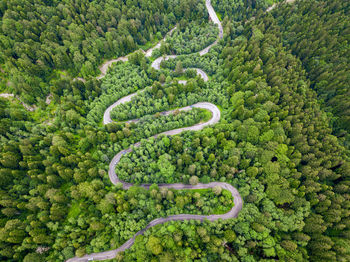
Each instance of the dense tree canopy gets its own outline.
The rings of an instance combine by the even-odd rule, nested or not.
[[[114,63],[104,78],[95,80],[96,70],[103,58],[128,54],[138,48],[152,44],[177,23],[179,27],[174,39],[202,39],[211,25],[204,25],[208,18],[204,1],[33,1],[0,1],[0,72],[4,82],[0,88],[20,94],[30,102],[36,101],[37,110],[29,113],[16,99],[0,98],[0,261],[63,261],[71,257],[118,248],[154,219],[176,214],[223,214],[232,208],[233,200],[229,192],[220,187],[203,190],[176,190],[157,187],[159,183],[181,183],[194,185],[216,181],[226,182],[237,188],[244,201],[243,208],[237,218],[213,221],[174,221],[152,227],[137,238],[132,248],[117,254],[116,261],[286,261],[344,262],[350,260],[350,173],[349,146],[344,139],[348,126],[348,65],[349,5],[347,1],[337,0],[300,1],[292,5],[281,4],[269,13],[261,12],[275,1],[213,1],[214,9],[222,16],[225,37],[205,55],[189,54],[162,62],[160,71],[151,67],[152,58],[147,58],[140,51],[129,55],[129,61]],[[203,101],[212,102],[220,108],[221,120],[217,124],[195,132],[189,131],[173,136],[149,137],[162,132],[206,121],[211,117],[208,111],[197,109],[165,115],[159,113]],[[113,186],[108,177],[109,164],[115,154],[141,140],[141,145],[121,158],[115,170],[122,180],[136,184],[125,191],[120,184]],[[138,91],[132,101],[118,106],[111,112],[116,123],[101,125],[105,109],[119,99]],[[210,80],[206,82],[192,71],[179,70],[192,67],[204,69]],[[43,99],[49,91],[53,101],[48,106]],[[86,81],[73,80],[71,76],[80,75],[86,77]],[[149,190],[139,187],[140,183],[151,183]],[[137,124],[124,122],[139,117]],[[189,81],[184,85],[177,82],[184,79]],[[174,52],[165,48],[165,55]]]
[[[243,21],[248,19],[255,15],[264,11],[275,3],[282,2],[281,0],[213,0],[212,2],[214,7],[216,11],[220,13],[222,18],[229,18],[235,21]]]
[[[2,1],[0,8],[1,19],[0,34],[0,66],[5,71],[4,75],[10,82],[10,90],[17,94],[21,94],[26,101],[32,103],[48,94],[50,90],[49,82],[57,70],[67,70],[73,75],[79,75],[86,77],[95,74],[97,66],[106,58],[124,55],[149,42],[154,42],[167,32],[180,20],[204,19],[206,12],[204,3],[199,0],[194,1],[172,0],[150,1],[143,0],[135,1],[90,1],[86,0],[72,1],[43,1],[39,0],[25,1]]]
[[[217,25],[203,21],[201,24],[194,22],[186,24],[180,23],[177,29],[173,32],[171,36],[167,37],[165,43],[163,43],[161,47],[152,54],[153,57],[166,54],[178,54],[176,55],[185,54],[189,54],[197,52],[203,49],[213,43],[217,39],[218,33],[218,29]]]
[[[334,120],[338,135],[344,136],[343,130],[350,131],[350,54],[348,46],[350,35],[349,25],[350,7],[349,1],[324,1],[314,2],[300,1],[297,9],[290,6],[276,9],[273,13],[280,29],[283,41],[302,62],[304,67],[308,73],[312,88],[317,92],[319,99],[323,100],[328,111],[333,112],[335,116]],[[282,20],[280,17],[288,18]]]

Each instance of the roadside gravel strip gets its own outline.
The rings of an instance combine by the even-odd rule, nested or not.
[[[133,245],[136,237],[142,234],[151,227],[171,221],[184,220],[205,220],[214,221],[220,219],[228,219],[236,217],[242,208],[243,201],[237,189],[228,183],[218,182],[211,182],[213,183],[192,185],[176,183],[177,184],[158,184],[159,188],[165,187],[178,190],[185,189],[206,189],[218,186],[229,191],[234,199],[234,205],[230,211],[224,214],[216,215],[198,215],[184,214],[174,215],[163,218],[158,218],[151,221],[146,227],[139,231],[130,239],[117,249],[98,253],[94,253],[80,257],[75,257],[67,260],[67,262],[75,262],[112,259],[116,256],[118,252],[124,251]],[[208,102],[201,102],[176,110],[182,111],[187,111],[193,108],[200,108],[209,110],[212,114],[211,119],[206,122],[197,124],[193,126],[171,130],[152,136],[156,138],[160,135],[167,135],[172,136],[187,131],[196,131],[201,130],[207,126],[214,125],[220,121],[220,111],[216,105]],[[124,189],[129,189],[133,184],[122,181],[119,179],[115,171],[116,166],[119,162],[122,156],[131,152],[134,148],[138,147],[142,144],[138,142],[127,149],[123,150],[116,154],[110,163],[108,175],[111,181],[114,185],[121,183]],[[108,124],[113,122],[110,116],[112,109],[117,106],[124,103],[130,102],[132,98],[138,94],[134,93],[120,99],[106,109],[103,119],[103,124]],[[221,24],[211,4],[210,0],[206,0],[206,6],[211,20],[219,26],[219,38],[223,38],[223,32]],[[108,68],[113,62],[122,61],[127,61],[128,57],[121,57],[117,59],[109,61],[100,67],[101,73],[99,79],[105,76]],[[159,71],[161,61],[176,58],[176,56],[167,56],[158,58],[152,63],[152,67]],[[204,81],[208,81],[208,76],[204,71],[198,68],[194,68]],[[203,55],[209,52],[210,48],[216,44],[218,40],[198,53]],[[163,115],[168,115],[174,112],[175,110],[171,110],[160,113]],[[150,184],[142,184],[138,186],[148,189]],[[138,122],[140,119],[133,119],[126,122]],[[151,56],[152,50],[146,52],[146,56]],[[180,81],[180,83],[186,84],[186,80]],[[160,48],[158,44],[155,48]]]

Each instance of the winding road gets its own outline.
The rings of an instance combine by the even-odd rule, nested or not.
[[[101,74],[96,78],[99,79],[103,78],[106,74],[108,69],[112,64],[117,62],[120,61],[124,61],[122,62],[128,61],[128,56],[124,56],[122,57],[118,57],[120,58],[110,60],[102,64],[99,68],[101,72]],[[153,50],[160,48],[162,41],[164,41],[168,36],[172,35],[173,31],[177,28],[176,26],[168,32],[162,40],[158,42],[155,46],[146,51],[144,51],[142,50],[146,57],[151,57],[153,52]],[[76,79],[81,81],[85,81],[85,79],[81,78],[76,78]]]
[[[223,29],[222,25],[217,16],[211,4],[211,0],[206,0],[206,7],[209,14],[209,16],[213,23],[218,25],[219,30],[219,34],[218,38],[221,39],[223,38]],[[157,58],[152,64],[152,67],[157,70],[159,70],[160,69],[160,65],[163,60],[167,60],[176,58],[178,56],[176,55],[170,55],[166,56]],[[211,48],[217,44],[219,40],[217,39],[216,41],[207,47],[197,53],[201,56],[202,56],[208,53]],[[200,70],[202,69],[192,68],[197,71],[197,74],[201,75],[205,81],[206,80],[209,79],[208,78],[204,71]]]
[[[174,215],[163,218],[158,218],[151,221],[146,227],[139,231],[130,239],[117,249],[98,253],[94,253],[80,257],[75,257],[67,260],[67,262],[76,262],[111,259],[115,257],[117,253],[125,250],[131,247],[134,243],[136,237],[142,234],[151,227],[171,221],[182,220],[207,220],[212,221],[220,219],[228,219],[236,217],[242,208],[243,201],[237,189],[228,183],[218,182],[212,182],[207,184],[199,183],[195,185],[182,184],[178,183],[172,184],[158,184],[159,188],[165,187],[178,190],[185,189],[206,189],[218,186],[229,191],[234,199],[234,205],[230,211],[224,214],[216,215],[200,215],[184,214]],[[182,111],[187,111],[193,108],[201,108],[211,111],[212,115],[211,119],[206,122],[197,124],[190,127],[186,127],[167,131],[153,136],[155,138],[161,135],[175,135],[185,131],[198,131],[210,125],[217,124],[220,120],[220,111],[216,105],[208,102],[201,102],[177,110]],[[126,149],[121,151],[114,156],[109,166],[109,178],[114,185],[121,183],[124,189],[129,189],[133,184],[125,182],[119,179],[115,171],[116,166],[119,162],[122,156],[128,153],[132,152],[133,148],[138,147],[142,144],[139,142]],[[130,102],[132,98],[138,94],[134,93],[120,99],[106,109],[103,118],[103,124],[108,124],[113,122],[110,115],[112,110],[117,106],[124,103]],[[206,0],[206,5],[210,18],[219,28],[219,39],[223,38],[223,31],[222,26],[211,4],[210,0]],[[108,61],[100,67],[101,75],[97,77],[99,79],[105,76],[108,68],[112,63],[119,61],[127,61],[128,57],[126,56]],[[152,67],[159,71],[160,63],[164,60],[173,59],[178,56],[173,55],[157,58],[152,64]],[[204,71],[198,68],[192,68],[206,81],[208,81],[208,76]],[[198,52],[201,56],[209,52],[210,48],[218,43],[217,39],[213,44]],[[161,47],[158,43],[155,47],[145,52],[146,56],[151,56],[153,49]],[[163,115],[168,115],[174,112],[175,110],[171,110],[160,113]],[[150,184],[142,184],[138,186],[148,189]],[[128,122],[138,122],[139,119],[125,121]],[[186,80],[183,80],[179,83],[186,84]],[[175,28],[174,28],[166,35],[170,35]]]

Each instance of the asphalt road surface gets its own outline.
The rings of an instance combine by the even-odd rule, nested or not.
[[[218,182],[211,182],[213,183],[192,185],[176,183],[177,184],[158,184],[159,188],[165,187],[178,190],[183,189],[206,189],[218,186],[229,191],[234,199],[234,205],[230,211],[224,214],[216,215],[200,215],[184,214],[174,215],[163,218],[158,218],[151,221],[146,227],[139,231],[130,239],[117,249],[98,253],[94,253],[80,257],[75,257],[67,260],[67,262],[71,262],[112,259],[120,252],[130,248],[134,243],[136,236],[142,234],[151,227],[171,221],[182,220],[198,220],[202,221],[206,219],[212,221],[220,219],[228,219],[236,217],[242,208],[243,201],[237,189],[228,183]],[[198,131],[210,125],[214,125],[220,121],[220,111],[216,105],[208,102],[201,102],[196,104],[178,109],[180,111],[186,111],[195,108],[201,108],[211,111],[212,115],[211,119],[206,122],[197,124],[193,126],[171,130],[155,135],[154,137],[161,135],[175,135],[185,131]],[[133,184],[125,182],[119,179],[115,171],[115,167],[119,162],[122,156],[131,152],[134,147],[139,147],[141,143],[139,142],[134,144],[129,148],[121,151],[114,156],[109,166],[109,178],[113,184],[121,183],[124,189],[130,188]],[[103,119],[103,124],[107,124],[113,122],[110,116],[112,109],[117,106],[124,103],[130,102],[132,98],[138,94],[134,93],[120,99],[106,109]],[[219,38],[223,38],[223,33],[222,26],[209,0],[206,0],[206,6],[211,20],[219,26]],[[109,61],[100,66],[101,74],[98,78],[104,77],[109,66],[113,63],[119,61],[127,61],[128,57],[120,57],[120,58]],[[156,59],[152,64],[152,67],[159,71],[161,61],[176,58],[176,56],[167,56]],[[204,71],[198,68],[194,68],[204,81],[208,81],[208,76]],[[208,53],[211,47],[218,43],[216,41],[206,48],[199,52],[200,56]],[[146,52],[146,56],[151,56],[153,50],[160,47],[160,43],[149,51]],[[172,114],[173,110],[160,113],[164,115]],[[151,184],[141,184],[140,186],[148,189]],[[131,122],[138,122],[140,119],[128,120]],[[185,79],[180,82],[186,84]]]

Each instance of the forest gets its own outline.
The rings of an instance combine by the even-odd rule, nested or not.
[[[212,0],[211,4],[223,26],[224,37],[219,40],[217,26],[209,18],[205,0],[107,1],[92,0],[42,1],[5,0],[0,2],[0,94],[11,93],[36,109],[28,111],[16,97],[0,97],[0,261],[62,261],[119,248],[141,230],[148,229],[136,236],[133,244],[109,261],[277,261],[350,262],[350,152],[349,78],[350,2],[341,0],[297,0],[291,3],[269,0]],[[147,227],[152,221],[174,215],[222,215],[235,208],[236,200],[229,191],[219,186],[206,189],[172,189],[161,185],[176,183],[192,186],[216,182],[226,183],[237,189],[244,205],[236,218],[172,221]],[[212,112],[197,107],[184,112],[177,109],[200,102],[212,103],[220,109],[220,122],[196,131],[186,131],[176,135],[155,135],[178,128],[195,126],[212,118]],[[131,152],[122,155],[114,170],[120,180],[134,184],[126,190],[121,183],[112,184],[109,175],[111,161],[117,153],[130,148]],[[104,60],[130,54],[127,61],[114,63],[103,78],[95,79]],[[112,123],[103,124],[105,110],[118,100],[136,92],[135,97],[111,110]],[[180,56],[162,62],[159,71],[151,66],[156,57],[176,54]],[[155,44],[177,25],[174,30],[149,57],[143,53]],[[208,81],[204,81],[192,68],[201,68],[208,76]],[[204,56],[197,53],[214,42],[218,41]],[[175,110],[166,116],[160,112]],[[51,101],[44,101],[50,93]],[[265,11],[275,3],[275,8]]]
[[[301,60],[311,82],[311,87],[317,92],[319,100],[323,102],[326,110],[335,114],[332,119],[337,136],[346,138],[348,144],[350,142],[350,138],[348,134],[350,130],[350,91],[349,87],[350,79],[350,52],[348,46],[350,25],[348,19],[350,12],[350,5],[347,1],[341,2],[330,2],[326,4],[322,2],[315,4],[309,3],[305,1],[300,4],[300,8],[293,13],[294,14],[283,21],[277,17],[282,17],[289,9],[282,10],[278,9],[274,15],[277,21],[283,43]],[[302,27],[299,19],[303,20]]]
[[[106,1],[94,0],[64,1],[52,0],[48,1],[34,0],[29,1],[17,0],[3,0],[0,5],[1,24],[0,29],[0,67],[5,79],[11,79],[8,87],[13,93],[21,95],[26,102],[33,104],[50,92],[51,80],[62,71],[67,71],[70,75],[86,77],[96,75],[98,66],[104,59],[121,56],[129,53],[138,47],[149,43],[156,42],[180,20],[187,20],[205,19],[206,11],[202,0],[191,1],[187,0],[148,1],[144,0],[134,1]],[[6,86],[8,82],[3,82],[2,86]]]
[[[153,57],[158,57],[159,55],[172,54],[178,54],[176,55],[185,54],[189,54],[197,52],[203,49],[208,46],[216,40],[218,33],[218,29],[216,25],[212,23],[206,21],[201,24],[193,22],[186,24],[182,24],[180,23],[178,28],[173,32],[171,36],[167,38],[164,44],[157,51],[153,53]]]

